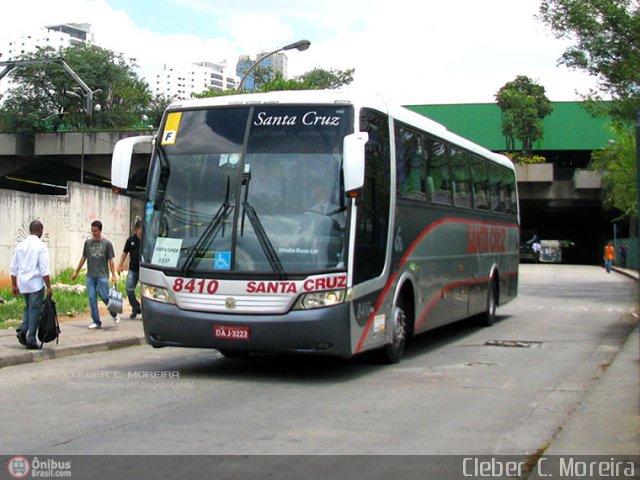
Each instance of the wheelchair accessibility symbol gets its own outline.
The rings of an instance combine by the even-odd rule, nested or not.
[[[231,252],[225,251],[223,252],[215,252],[214,263],[214,270],[231,270]]]

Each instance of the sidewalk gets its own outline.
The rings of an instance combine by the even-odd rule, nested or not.
[[[633,279],[638,280],[640,281],[640,273],[636,270],[628,269],[620,267],[613,266],[612,269],[614,271],[629,277]]]
[[[568,419],[544,453],[548,455],[609,455],[640,456],[640,327],[636,326],[621,350],[599,380],[587,394],[582,403]],[[636,270],[612,267],[613,271],[640,282],[640,273]],[[532,479],[539,478],[535,474]]]
[[[129,310],[122,314],[120,323],[115,325],[105,309],[101,316],[103,325],[101,329],[92,330],[87,328],[91,321],[89,312],[80,316],[76,319],[63,321],[60,325],[61,332],[57,345],[55,341],[44,344],[43,350],[27,350],[17,342],[15,328],[0,330],[0,368],[16,365],[75,355],[91,353],[110,350],[143,344],[145,343],[142,323],[140,315],[134,320],[129,319]]]
[[[590,389],[578,409],[572,414],[544,453],[548,455],[616,455],[621,456],[640,455],[640,379],[638,362],[640,357],[640,336],[639,327],[636,327],[615,359],[603,374],[601,379]]]

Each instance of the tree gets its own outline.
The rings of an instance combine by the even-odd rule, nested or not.
[[[172,99],[163,95],[157,95],[152,98],[148,106],[146,111],[147,119],[147,126],[151,125],[158,129],[161,123],[162,117],[166,108],[172,103]]]
[[[11,73],[17,86],[9,90],[0,111],[0,130],[12,133],[27,133],[84,129],[128,128],[139,123],[151,99],[148,85],[136,75],[131,64],[126,63],[122,56],[93,45],[78,45],[57,51],[50,47],[37,49],[35,52],[21,56],[18,60],[28,60],[62,58],[94,92],[93,105],[101,107],[92,112],[85,112],[86,103],[82,92],[77,84],[58,63],[50,63],[15,67]]]
[[[268,77],[263,71],[256,79],[256,92],[267,92],[272,91],[295,90],[334,89],[350,84],[353,80],[354,69],[340,70],[326,70],[318,68],[292,79],[284,79],[280,71]],[[197,98],[231,95],[246,93],[244,91],[232,90],[225,90],[223,91],[210,89],[210,90],[194,95]],[[258,66],[252,72],[260,72],[262,67]]]
[[[299,80],[309,89],[336,89],[342,86],[350,84],[353,80],[353,75],[356,69],[338,70],[333,69],[327,70],[319,68],[316,68],[296,78]]]
[[[603,171],[603,198],[605,206],[616,208],[622,212],[622,217],[635,218],[638,213],[636,190],[637,169],[636,164],[636,154],[634,137],[635,131],[627,124],[617,123],[612,127],[615,140],[607,148],[593,153],[592,160],[592,168]]]
[[[557,37],[568,39],[574,42],[563,54],[559,61],[569,67],[584,70],[598,79],[598,91],[589,92],[585,98],[592,100],[601,100],[601,94],[609,95],[614,99],[607,114],[617,119],[625,121],[634,121],[640,106],[640,3],[636,0],[541,0],[539,18],[550,27]]]
[[[299,79],[284,79],[284,78],[281,72],[277,72],[275,76],[270,80],[263,83],[260,87],[259,91],[262,92],[278,91],[293,90],[303,90],[308,89],[307,85]]]
[[[544,87],[537,84],[526,76],[520,75],[513,81],[507,83],[496,93],[495,97],[502,114],[502,130],[507,142],[507,150],[515,151],[515,140],[521,140],[524,156],[531,156],[533,143],[543,137],[542,119],[552,112],[551,104],[545,93]]]

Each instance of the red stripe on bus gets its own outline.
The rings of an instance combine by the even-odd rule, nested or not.
[[[445,223],[455,223],[499,226],[509,228],[519,228],[518,224],[486,221],[477,221],[468,219],[454,218],[448,217],[435,221],[423,230],[413,242],[402,257],[398,266],[398,271],[393,273],[390,277],[377,300],[373,311],[370,315],[365,325],[364,330],[354,352],[356,354],[360,352],[373,323],[373,321],[379,310],[385,297],[395,281],[397,275],[413,252],[422,241],[432,230]],[[433,306],[442,293],[453,288],[457,285],[466,282],[457,282],[443,288],[430,303],[425,311],[421,316],[421,323],[428,312]],[[468,284],[480,283],[488,280],[482,279],[467,281]],[[513,272],[503,275],[506,277],[514,276],[518,273]],[[417,324],[415,328],[417,331]]]
[[[418,331],[421,324],[425,321],[428,314],[445,293],[456,288],[489,282],[491,278],[489,277],[484,277],[484,278],[468,281],[455,282],[442,288],[432,299],[427,306],[419,318],[415,325],[415,331]]]
[[[439,299],[441,299],[444,294],[453,289],[461,287],[491,282],[491,277],[484,277],[479,279],[465,281],[455,282],[442,288],[433,298],[420,316],[415,325],[415,331],[419,330],[420,325],[423,323],[431,309],[433,308]],[[515,272],[511,272],[500,276],[506,278],[514,277],[518,274]]]
[[[373,311],[370,315],[365,326],[364,331],[356,347],[355,353],[360,352],[367,335],[373,323],[373,319],[379,310],[382,303],[397,276],[397,272],[392,274],[389,280],[385,286],[376,303]]]

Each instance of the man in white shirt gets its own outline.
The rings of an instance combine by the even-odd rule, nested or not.
[[[13,294],[17,295],[21,293],[25,301],[25,307],[21,326],[17,331],[18,341],[29,349],[38,349],[36,334],[39,315],[43,304],[46,285],[47,295],[52,296],[50,277],[49,257],[47,245],[40,239],[43,233],[43,224],[36,219],[29,226],[30,235],[17,245],[11,261],[10,271]]]
[[[532,249],[535,263],[539,263],[540,259],[541,251],[541,245],[538,240],[537,241],[536,239],[532,245]]]

